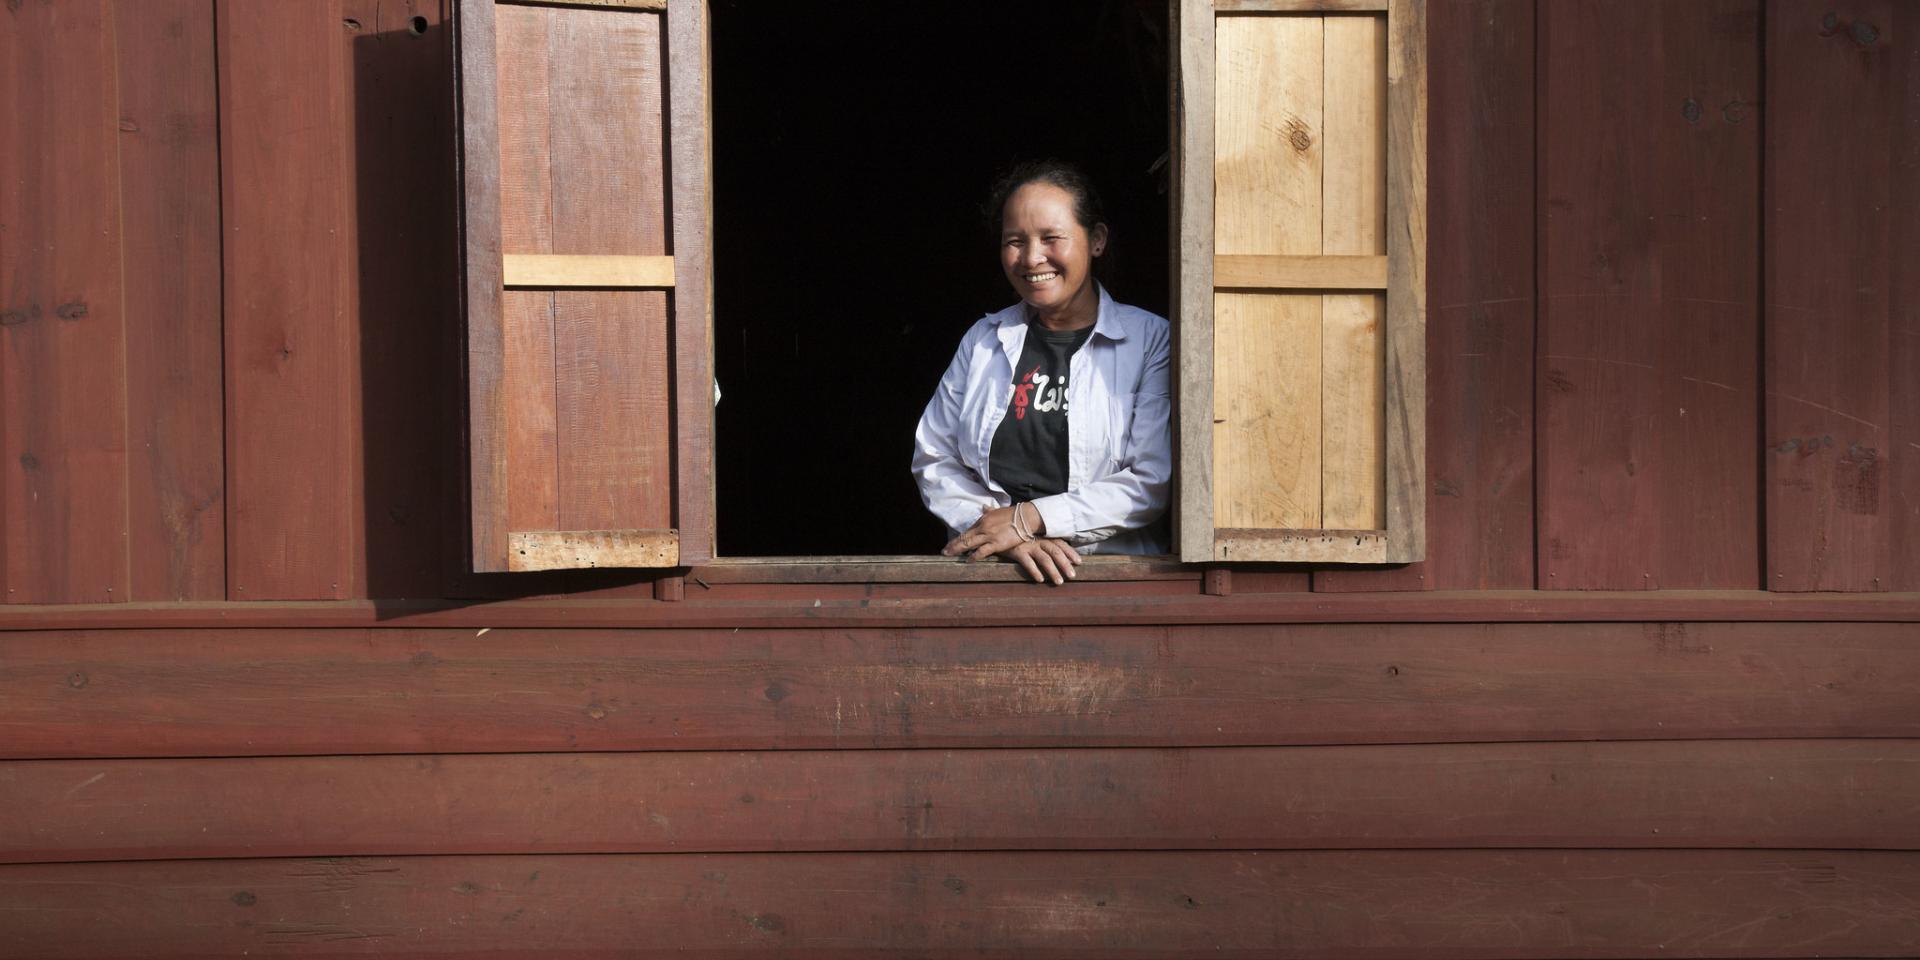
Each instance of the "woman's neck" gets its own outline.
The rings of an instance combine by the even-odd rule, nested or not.
[[[1073,299],[1056,310],[1048,311],[1029,305],[1029,315],[1044,328],[1057,332],[1077,330],[1093,324],[1097,321],[1099,294],[1097,284],[1090,283],[1079,291]]]

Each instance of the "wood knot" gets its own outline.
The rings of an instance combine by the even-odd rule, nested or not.
[[[1288,142],[1296,151],[1305,152],[1313,146],[1314,141],[1310,128],[1301,120],[1297,117],[1289,117],[1285,125]]]

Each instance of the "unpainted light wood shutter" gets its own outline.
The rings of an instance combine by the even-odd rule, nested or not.
[[[1176,288],[1180,390],[1180,553],[1186,561],[1411,562],[1424,554],[1425,0],[1181,0],[1177,35],[1178,281]]]
[[[467,332],[473,569],[481,572],[596,567],[664,567],[695,563],[711,556],[711,422],[706,0],[576,0],[572,2],[459,0],[458,19],[464,290]]]

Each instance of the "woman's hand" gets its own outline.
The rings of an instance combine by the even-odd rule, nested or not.
[[[1016,544],[1004,552],[1004,556],[1020,564],[1036,583],[1044,583],[1049,580],[1056,585],[1075,577],[1075,568],[1081,561],[1081,557],[1073,547],[1062,540],[1041,538]]]
[[[1022,542],[1019,531],[1014,527],[1014,510],[1021,509],[1023,522],[1028,524],[1028,533],[1036,535],[1042,532],[1039,511],[1031,506],[1016,505],[987,511],[970,528],[948,543],[942,552],[949,557],[969,553],[971,559],[982,560],[1005,551]]]

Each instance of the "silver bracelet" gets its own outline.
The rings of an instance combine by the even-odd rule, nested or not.
[[[1012,507],[1013,512],[1012,525],[1017,535],[1021,538],[1022,542],[1031,542],[1035,536],[1028,530],[1023,520],[1020,508],[1023,505],[1019,502],[1015,502]]]

